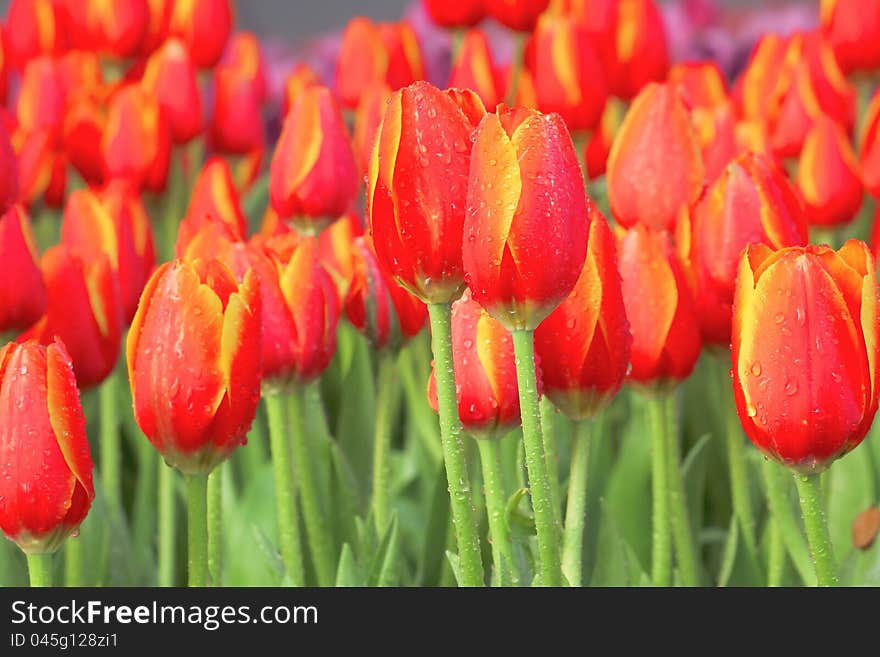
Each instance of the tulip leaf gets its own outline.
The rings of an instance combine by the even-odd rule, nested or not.
[[[367,586],[387,587],[395,584],[399,576],[399,565],[398,560],[400,548],[399,543],[399,534],[397,517],[395,515],[390,522],[377,551],[373,558],[367,582]]]
[[[350,543],[355,539],[356,531],[354,520],[356,516],[357,502],[356,496],[357,488],[354,475],[344,455],[335,442],[330,442],[331,472],[331,486],[334,511],[333,515],[334,527],[334,532],[338,542]]]
[[[721,565],[718,577],[718,585],[722,587],[735,586],[759,586],[765,583],[761,568],[756,556],[746,543],[740,530],[737,517],[731,517],[727,538],[722,555]]]
[[[247,219],[248,225],[248,233],[252,235],[260,231],[262,221],[269,203],[269,172],[267,171],[255,180],[242,198],[242,211]]]
[[[430,586],[439,582],[443,564],[444,547],[450,518],[450,507],[445,467],[441,462],[436,468],[436,473],[433,479],[432,494],[427,506],[427,525],[424,536],[418,581],[424,586]]]
[[[24,553],[20,550],[16,544],[4,538],[0,539],[0,587],[27,586],[29,580],[27,564]],[[62,550],[57,554],[63,554]]]
[[[845,586],[867,586],[876,587],[880,586],[880,536],[877,536],[868,548],[861,550],[853,550],[849,553],[848,557],[841,561],[840,571],[840,583]]]
[[[641,586],[645,582],[646,575],[639,558],[619,530],[618,525],[606,504],[602,503],[602,507],[595,568],[590,582],[590,586]]]
[[[359,587],[365,585],[359,570],[358,566],[350,545],[346,543],[343,545],[337,570],[336,587]]]
[[[829,468],[827,484],[825,490],[829,531],[832,541],[835,557],[842,562],[853,549],[851,536],[852,524],[857,515],[873,504],[876,498],[876,484],[870,451],[858,448],[836,462]]]
[[[452,570],[454,578],[456,583],[460,586],[461,582],[460,575],[460,562],[459,558],[457,554],[449,550],[448,549],[445,553],[449,564]]]

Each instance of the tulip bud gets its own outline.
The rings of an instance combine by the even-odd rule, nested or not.
[[[63,156],[55,150],[55,139],[48,130],[43,129],[26,134],[20,130],[14,134],[12,143],[17,154],[18,181],[19,197],[24,206],[29,206],[42,197],[43,202],[49,207],[58,207],[62,204],[66,185],[66,162]],[[2,181],[7,184],[15,181]]]
[[[512,110],[500,105],[496,113],[486,115],[477,128],[471,162],[464,235],[463,260],[466,280],[474,299],[509,330],[533,330],[572,290],[582,270],[587,249],[588,213],[584,182],[571,139],[561,117],[524,109]]]
[[[595,128],[600,119],[607,96],[603,69],[590,34],[585,25],[575,19],[547,12],[539,20],[533,36],[535,59],[533,71],[538,107],[542,112],[557,112],[563,117],[571,130],[590,130]]]
[[[282,219],[292,217],[294,221],[315,230],[320,230],[345,212],[356,197],[358,188],[357,172],[349,136],[339,108],[328,89],[321,87],[313,87],[304,91],[285,118],[283,130],[275,149],[270,169],[269,196],[273,207]]]
[[[379,266],[370,243],[363,236],[354,241],[354,274],[344,302],[344,308],[349,321],[366,336],[375,349],[391,348],[395,350],[401,347],[405,339],[412,337],[420,332],[427,318],[427,311],[424,303],[394,282]]]
[[[530,32],[534,29],[540,15],[547,9],[550,0],[484,0],[485,10],[488,15],[512,30],[524,32]]]
[[[607,162],[615,136],[622,122],[624,109],[622,103],[613,98],[609,98],[603,111],[598,128],[593,132],[586,143],[584,157],[588,179],[592,180],[602,176],[606,173]]]
[[[732,159],[744,151],[737,141],[735,109],[732,102],[727,102],[711,108],[696,108],[691,111],[691,120],[699,144],[704,165],[706,181],[710,182],[714,181]]]
[[[230,38],[227,48],[227,53],[224,59],[224,66],[238,70],[245,78],[250,80],[254,88],[254,93],[260,103],[266,102],[267,94],[267,77],[260,44],[256,35],[250,32],[238,32]]]
[[[448,28],[464,28],[471,27],[482,20],[485,14],[484,0],[459,0],[452,2],[445,0],[422,0],[422,4],[429,17],[437,26]]]
[[[505,88],[502,71],[496,67],[488,40],[484,32],[478,29],[471,29],[466,32],[450,75],[449,86],[453,88],[472,89],[481,99],[485,107],[494,107],[504,99]]]
[[[835,56],[841,67],[847,73],[857,71],[871,71],[880,67],[880,0],[821,0],[820,7],[822,33],[833,48]]]
[[[55,0],[13,0],[9,3],[4,32],[6,49],[12,66],[21,70],[28,61],[42,55],[53,55],[61,53],[66,45],[65,33],[60,23]]]
[[[310,67],[303,63],[297,63],[285,79],[283,95],[283,103],[281,117],[286,116],[290,109],[305,89],[314,86],[320,85],[320,80],[316,72]]]
[[[260,394],[261,351],[260,300],[256,276],[251,273],[239,284],[228,269],[216,260],[185,262],[176,260],[157,269],[145,289],[127,341],[127,360],[135,417],[141,429],[168,464],[188,474],[209,472],[246,441],[247,433],[255,416]]]
[[[72,100],[65,115],[62,131],[62,143],[64,154],[71,164],[79,173],[87,184],[100,186],[104,181],[104,162],[101,147],[101,141],[106,128],[107,117],[105,108],[99,100],[87,94],[82,94]]]
[[[570,295],[541,324],[535,332],[535,349],[542,366],[544,392],[562,412],[574,420],[593,417],[607,405],[620,389],[629,364],[632,339],[625,311],[616,259],[615,239],[604,218],[591,201],[588,205],[590,224],[587,254],[581,274]]]
[[[689,114],[675,87],[669,85],[649,84],[637,96],[626,115],[613,143],[607,166],[607,184],[611,210],[618,222],[627,227],[640,223],[659,229],[671,229],[682,205],[690,206],[699,198],[705,183],[705,172],[699,145],[691,123]]]
[[[819,119],[809,131],[805,140],[797,172],[797,183],[804,201],[807,221],[812,225],[835,225],[849,222],[855,217],[861,205],[863,192],[856,159],[848,137],[838,124],[826,117]]]
[[[880,196],[880,90],[877,90],[871,100],[865,115],[863,135],[859,153],[859,159],[862,181],[866,190],[872,195],[876,197]]]
[[[49,131],[53,137],[60,133],[66,106],[66,93],[57,61],[49,57],[39,57],[28,62],[23,72],[19,94],[16,106],[16,115],[19,130],[28,133],[44,130]]]
[[[764,244],[774,249],[807,244],[807,227],[799,197],[783,172],[764,155],[745,153],[732,161],[710,187],[691,213],[683,212],[677,229],[676,241],[685,272],[689,278],[704,341],[726,347],[730,341],[732,306],[740,254],[747,244]]]
[[[393,94],[386,108],[371,157],[367,193],[367,211],[377,258],[399,283],[426,303],[445,303],[457,298],[465,284],[462,263],[462,240],[470,160],[472,123],[453,97],[424,82],[418,82]]]
[[[663,387],[676,384],[690,375],[699,356],[701,343],[698,321],[690,291],[679,264],[676,260],[667,234],[642,224],[637,224],[626,232],[620,243],[619,260],[624,304],[632,335],[631,366],[629,378],[639,384]]]
[[[58,337],[64,342],[72,358],[79,388],[86,388],[99,384],[112,372],[118,357],[122,330],[122,311],[117,283],[109,258],[104,253],[88,261],[68,246],[62,244],[51,248],[42,256],[41,265],[47,290],[47,313],[19,339],[36,339],[45,344],[50,344]]]
[[[36,262],[37,255],[27,214],[20,206],[12,206],[0,219],[0,260],[3,264],[4,272],[4,279],[0,289],[0,333],[12,330],[25,329],[38,320],[45,311],[47,303],[46,289],[41,272]]]
[[[178,37],[185,43],[196,66],[200,68],[210,68],[218,62],[223,52],[233,24],[232,8],[229,0],[185,0],[187,1],[171,1],[171,13],[169,21],[169,35]]]
[[[465,290],[463,297],[452,304],[452,348],[456,379],[456,391],[459,417],[464,428],[478,438],[499,438],[520,424],[520,407],[513,342],[510,333],[472,298],[469,290]],[[436,412],[438,408],[435,377],[432,369],[428,387],[429,403]]]
[[[669,55],[664,24],[658,8],[654,0],[620,0],[614,4],[616,9],[613,19],[611,50],[612,54],[608,63],[608,81],[611,92],[623,99],[632,99],[649,83],[663,80],[666,76],[669,63]]]
[[[157,99],[168,122],[174,143],[183,144],[188,142],[199,134],[202,128],[202,115],[201,96],[196,75],[196,69],[182,40],[171,38],[151,55],[147,62],[141,84],[146,92]]]
[[[359,173],[368,173],[370,157],[382,119],[385,108],[391,95],[391,89],[382,81],[372,85],[363,92],[355,115],[354,130],[352,144]]]
[[[120,58],[131,57],[139,52],[149,23],[149,11],[145,0],[62,0],[66,25],[74,46],[80,49],[98,52]]]
[[[678,88],[682,99],[688,108],[712,109],[723,105],[727,102],[728,96],[727,84],[718,64],[712,61],[678,63],[670,68],[667,79],[670,84]]]
[[[334,281],[339,292],[339,298],[344,299],[355,274],[356,261],[354,247],[354,240],[363,234],[363,227],[355,212],[349,212],[322,231],[318,238],[319,258],[325,269]],[[371,242],[372,254],[375,258],[375,250]]]
[[[859,444],[870,427],[878,405],[877,369],[880,358],[878,336],[877,288],[873,258],[865,244],[851,239],[837,252],[825,246],[790,247],[775,252],[763,245],[749,245],[741,258],[735,298],[732,348],[733,384],[737,410],[747,437],[766,455],[801,473],[817,473]]]
[[[241,207],[239,192],[234,183],[228,162],[222,157],[212,157],[205,164],[195,181],[186,214],[180,225],[177,245],[178,249],[184,249],[194,234],[208,221],[217,220],[223,223],[229,228],[233,239],[239,241],[244,240],[247,234],[247,223]]]
[[[147,0],[147,10],[148,16],[144,36],[141,45],[141,55],[147,56],[154,52],[167,38],[170,24],[171,13],[174,3],[170,0]]]
[[[92,478],[92,467],[84,416],[69,355],[60,341],[54,340],[47,348],[30,341],[20,344],[8,344],[0,349],[0,485],[0,529],[27,554],[51,553],[55,551],[86,517],[95,494]]]
[[[264,130],[260,99],[252,79],[243,72],[230,67],[220,66],[215,69],[214,78],[214,101],[210,135],[212,144],[218,151],[234,154],[246,154],[263,148],[265,143]]]
[[[0,213],[5,213],[17,201],[19,194],[19,167],[16,155],[11,142],[10,136],[4,121],[0,120]]]

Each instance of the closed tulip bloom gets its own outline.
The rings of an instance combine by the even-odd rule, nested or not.
[[[70,358],[62,342],[55,340],[46,348],[32,341],[19,344],[10,343],[0,349],[0,487],[0,529],[27,554],[53,553],[85,518],[95,494],[92,477],[92,466],[84,416]]]
[[[179,37],[186,45],[196,66],[200,68],[210,68],[218,62],[224,50],[232,28],[233,18],[230,0],[174,0],[171,4],[168,32],[172,36]]]
[[[148,13],[147,24],[141,44],[141,54],[146,57],[156,50],[167,38],[171,15],[174,3],[170,0],[147,0],[147,9]]]
[[[705,180],[709,183],[713,182],[732,159],[745,150],[741,146],[737,140],[735,106],[731,101],[711,108],[696,108],[691,111],[692,124],[699,143],[705,170]]]
[[[75,47],[98,52],[120,58],[133,56],[139,52],[149,23],[149,13],[146,0],[62,0],[66,28]]]
[[[727,85],[724,75],[716,62],[710,61],[697,61],[676,64],[670,68],[667,79],[670,84],[677,86],[680,90],[682,98],[688,107],[692,109],[697,108],[710,109],[724,105],[728,99],[728,92]]]
[[[19,164],[6,125],[0,119],[0,212],[4,213],[19,199]]]
[[[245,78],[249,79],[254,87],[255,94],[261,103],[266,101],[268,92],[266,68],[262,55],[260,42],[255,34],[243,31],[235,33],[229,40],[223,62],[225,66],[239,70]]]
[[[502,72],[495,64],[490,45],[485,33],[477,28],[466,31],[450,75],[449,86],[453,88],[471,89],[477,93],[485,107],[494,107],[504,99],[505,87]]]
[[[607,162],[615,136],[623,120],[624,108],[621,102],[611,98],[606,103],[598,128],[592,132],[585,145],[584,159],[588,179],[592,180],[606,174]]]
[[[874,263],[866,244],[851,239],[837,252],[825,246],[790,247],[775,252],[763,245],[749,246],[744,252],[740,264],[734,308],[732,351],[733,384],[738,414],[748,438],[766,455],[802,473],[817,473],[859,444],[870,427],[877,408],[878,327],[877,292]]]
[[[219,220],[228,226],[234,239],[243,241],[247,234],[247,222],[241,207],[241,199],[232,177],[232,172],[226,159],[221,157],[212,157],[205,163],[194,184],[186,214],[180,225],[177,246],[182,249],[205,222]]]
[[[821,0],[820,7],[822,32],[834,50],[837,61],[847,73],[857,71],[871,71],[880,67],[880,0]]]
[[[107,178],[119,178],[127,180],[134,185],[143,185],[152,187],[151,182],[164,186],[164,180],[167,175],[169,165],[171,140],[169,127],[157,99],[137,85],[128,85],[115,94],[111,101],[106,127],[101,143]]]
[[[36,261],[37,256],[29,220],[24,210],[19,206],[12,206],[0,219],[0,260],[3,264],[4,272],[4,279],[0,289],[0,333],[25,329],[38,320],[46,310],[47,300],[46,289],[41,272]]]
[[[319,259],[326,270],[333,280],[339,292],[340,299],[344,299],[355,274],[356,260],[354,246],[355,239],[363,234],[364,230],[360,219],[354,211],[350,211],[327,228],[318,236]],[[375,250],[371,243],[372,254],[375,258]]]
[[[732,161],[710,187],[691,213],[683,212],[677,230],[677,246],[691,284],[704,341],[726,347],[730,343],[733,296],[741,251],[749,244],[764,244],[773,249],[806,245],[808,237],[807,226],[800,199],[783,172],[763,154],[745,153]]]
[[[866,112],[862,140],[859,152],[859,160],[862,181],[866,190],[875,197],[880,196],[880,90],[878,90],[872,98]]]
[[[837,225],[849,222],[854,218],[861,206],[863,193],[857,161],[848,137],[838,124],[828,118],[822,118],[816,122],[807,135],[801,155],[796,178],[805,206],[807,221],[812,225]]]
[[[485,8],[488,15],[507,27],[515,31],[529,32],[534,29],[539,17],[548,7],[550,0],[484,0]]]
[[[472,298],[469,290],[465,290],[464,295],[452,305],[452,346],[456,380],[456,391],[459,417],[464,428],[478,438],[499,438],[520,424],[520,408],[513,343],[510,333]],[[436,412],[438,407],[435,376],[432,370],[428,388],[429,402]]]
[[[355,115],[352,145],[359,172],[367,175],[371,154],[387,103],[392,93],[390,88],[383,81],[372,85],[362,93]]]
[[[210,126],[210,137],[212,145],[219,151],[232,154],[247,154],[263,148],[265,143],[264,129],[260,99],[252,79],[238,69],[222,66],[215,68],[214,79],[214,95],[213,114]]]
[[[533,36],[534,58],[533,72],[538,108],[544,112],[557,112],[563,117],[571,130],[591,130],[598,124],[606,101],[607,93],[602,65],[586,25],[576,19],[548,12],[539,19]]]
[[[66,181],[66,158],[57,150],[54,136],[48,130],[40,130],[28,133],[18,130],[12,137],[12,144],[17,155],[18,183],[18,198],[25,206],[29,206],[38,200],[42,200],[48,207],[60,207],[63,203]],[[0,187],[4,184],[10,185],[15,182],[15,178],[0,182]]]
[[[144,433],[168,464],[187,474],[208,473],[244,442],[255,415],[260,394],[261,353],[260,300],[256,276],[248,273],[239,284],[226,266],[215,260],[187,262],[177,260],[160,266],[147,284],[129,334],[127,345],[127,363],[136,420]]]
[[[42,55],[58,54],[66,47],[66,36],[63,28],[59,23],[59,18],[55,0],[13,0],[9,3],[4,32],[6,51],[12,66],[21,70],[29,60]]]
[[[151,220],[144,203],[138,191],[128,185],[123,181],[111,181],[98,190],[98,194],[103,205],[111,216],[117,215],[123,217],[124,223],[131,226],[131,231],[137,256],[137,265],[134,270],[134,277],[143,282],[139,284],[141,290],[148,279],[156,265],[155,245]]]
[[[168,40],[148,58],[141,84],[146,91],[156,97],[168,122],[174,143],[179,144],[187,143],[202,131],[202,113],[201,96],[196,75],[196,69],[184,44],[180,39],[173,38]]]
[[[759,119],[768,125],[774,121],[785,93],[788,89],[792,76],[791,69],[793,65],[791,58],[792,51],[789,47],[791,39],[774,33],[762,35],[755,45],[745,69],[737,81],[734,91],[742,117],[748,120]]]
[[[44,56],[29,61],[22,74],[21,86],[16,105],[16,116],[19,129],[27,134],[41,130],[48,130],[54,137],[60,133],[66,106],[66,93],[61,74],[56,59]]]
[[[318,231],[342,215],[354,200],[358,189],[358,176],[350,139],[339,107],[328,89],[321,87],[314,87],[304,91],[285,118],[282,133],[276,145],[270,169],[269,194],[273,208],[283,218],[293,218],[294,222]]]
[[[699,198],[705,183],[705,171],[699,145],[687,109],[675,87],[667,84],[650,84],[645,87],[632,104],[614,140],[607,166],[607,183],[611,211],[618,222],[627,227],[640,223],[659,229],[671,229],[682,205],[690,206]]]
[[[629,365],[632,338],[626,316],[617,264],[615,239],[605,219],[593,204],[589,202],[590,226],[587,254],[581,274],[571,294],[541,324],[535,332],[535,351],[541,363],[544,393],[571,419],[592,418],[607,405],[620,389]]]
[[[465,279],[476,301],[509,330],[533,330],[572,290],[582,270],[587,249],[588,211],[583,178],[570,136],[560,116],[524,109],[512,110],[500,105],[496,113],[486,115],[477,129],[471,162],[463,254]]]
[[[614,15],[612,43],[612,55],[608,64],[608,81],[611,92],[623,99],[632,99],[649,83],[663,80],[666,76],[669,65],[669,55],[663,19],[654,0],[619,0],[615,5],[616,11]]]
[[[354,240],[353,249],[355,265],[353,277],[344,301],[344,309],[349,320],[359,331],[365,335],[375,349],[399,349],[405,340],[419,333],[427,320],[427,309],[423,302],[398,285],[380,268],[370,243],[366,238],[360,237]]]
[[[297,63],[284,80],[283,101],[281,116],[286,116],[289,110],[305,89],[313,86],[317,86],[321,84],[318,76],[314,69],[303,63]]]
[[[22,340],[34,338],[47,345],[59,338],[64,342],[72,359],[79,387],[86,388],[100,384],[112,371],[118,358],[122,331],[122,310],[117,281],[109,258],[103,253],[88,261],[67,245],[61,244],[51,248],[42,256],[41,265],[46,286],[48,303],[46,314],[22,336]]]
[[[471,27],[483,19],[485,15],[484,0],[459,0],[455,2],[449,2],[445,0],[422,0],[422,4],[429,17],[436,25],[447,28],[462,28]]]
[[[107,117],[106,108],[100,100],[84,93],[71,101],[65,114],[62,130],[62,146],[65,156],[88,185],[99,185],[104,182],[105,172],[103,156],[101,149],[101,141],[106,127]]]
[[[638,223],[628,230],[620,241],[619,264],[625,309],[632,336],[630,379],[636,383],[661,388],[679,382],[690,375],[698,359],[701,347],[699,325],[690,291],[667,234]]]
[[[425,82],[418,82],[393,94],[386,108],[370,161],[367,192],[367,208],[371,232],[378,259],[400,284],[427,303],[445,303],[457,298],[464,286],[462,259],[462,241],[473,125],[454,97]]]

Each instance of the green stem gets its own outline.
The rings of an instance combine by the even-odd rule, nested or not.
[[[648,424],[652,442],[652,579],[655,586],[666,587],[671,585],[672,563],[672,548],[670,530],[669,505],[669,488],[667,480],[667,443],[665,436],[664,401],[658,397],[647,398],[646,408]]]
[[[682,583],[686,586],[700,586],[699,568],[687,506],[680,461],[679,435],[677,397],[674,393],[670,393],[662,400],[664,404],[665,436],[667,443],[669,498],[669,509],[676,555]]]
[[[794,476],[798,491],[806,533],[816,573],[818,585],[824,587],[837,585],[838,581],[831,542],[828,530],[822,498],[820,475],[805,475],[796,473]]]
[[[42,553],[40,554],[26,554],[30,581],[31,588],[45,588],[53,586],[52,557],[52,553]]]
[[[543,444],[550,487],[551,498],[557,527],[561,526],[561,495],[558,470],[557,435],[555,424],[556,409],[552,402],[546,397],[542,397],[540,404],[543,434]]]
[[[208,478],[207,501],[208,527],[208,566],[211,583],[215,586],[219,586],[221,581],[222,555],[222,497],[223,475],[226,464],[221,462],[210,474]]]
[[[166,192],[164,196],[165,203],[163,207],[159,240],[159,251],[163,261],[174,259],[178,228],[185,211],[188,199],[183,162],[184,156],[184,147],[175,147],[172,152]]]
[[[514,42],[514,47],[511,64],[511,74],[508,92],[506,99],[506,104],[511,107],[516,105],[517,96],[521,74],[523,69],[524,63],[525,48],[528,35],[527,33],[516,31],[513,36]]]
[[[397,392],[396,387],[396,361],[393,351],[384,348],[378,355],[378,368],[376,388],[376,403],[373,462],[372,502],[375,526],[379,536],[383,536],[391,515],[390,484],[391,474],[389,456],[393,423],[396,413]]]
[[[767,583],[768,587],[777,587],[781,586],[785,566],[786,550],[785,546],[779,526],[775,519],[771,517],[768,520],[769,524],[767,528],[769,546]]]
[[[787,551],[801,579],[805,584],[816,586],[815,570],[812,566],[807,545],[792,509],[787,494],[787,487],[791,482],[785,475],[785,470],[777,463],[766,459],[763,464],[763,473],[767,498],[771,519],[777,524]]]
[[[529,483],[538,541],[539,570],[542,586],[562,586],[562,577],[558,539],[558,529],[546,464],[544,449],[534,356],[533,331],[517,330],[512,333],[513,337],[524,441]]]
[[[99,437],[102,477],[103,485],[109,509],[114,513],[122,514],[121,487],[121,447],[117,392],[117,378],[114,370],[99,387],[99,411],[100,415],[99,432]]]
[[[187,493],[187,527],[188,561],[188,587],[204,587],[208,585],[208,540],[207,499],[208,474],[185,474]]]
[[[288,419],[291,430],[294,459],[297,464],[298,480],[307,537],[313,564],[315,568],[319,586],[333,586],[335,579],[336,562],[331,534],[322,502],[313,449],[313,444],[307,428],[306,386],[296,386],[288,396],[289,409]]]
[[[176,471],[165,463],[163,459],[158,459],[158,530],[159,534],[158,543],[158,585],[162,587],[170,587],[175,586],[176,511],[175,496]]]
[[[133,525],[132,530],[133,542],[151,555],[155,538],[157,516],[155,511],[158,505],[158,484],[157,480],[158,470],[157,462],[158,454],[146,438],[139,434],[135,437],[138,468],[132,516]]]
[[[64,548],[64,582],[66,587],[80,587],[85,586],[84,549],[83,540],[77,537],[70,537],[65,541]]]
[[[279,394],[268,394],[263,397],[267,412],[269,428],[269,435],[275,484],[276,505],[282,561],[289,581],[294,586],[304,586],[305,578],[296,497],[296,485],[291,457],[292,451],[287,426],[283,396]]]
[[[582,559],[587,493],[589,458],[592,428],[592,420],[582,420],[575,425],[570,466],[563,540],[562,569],[570,585],[574,587],[582,586]]]
[[[447,478],[453,522],[457,541],[460,571],[460,585],[471,587],[485,586],[477,521],[470,491],[470,483],[461,433],[461,426],[458,411],[451,336],[451,304],[428,304],[430,320],[442,448]]]
[[[510,533],[506,517],[506,497],[501,468],[499,443],[497,438],[482,438],[476,440],[480,454],[489,526],[490,541],[498,586],[515,586],[519,583],[514,566],[513,551]]]

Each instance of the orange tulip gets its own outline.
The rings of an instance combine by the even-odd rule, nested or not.
[[[240,195],[234,183],[231,170],[228,163],[224,158],[212,157],[205,163],[194,184],[186,214],[180,225],[177,243],[178,249],[185,249],[189,241],[203,224],[211,220],[218,220],[227,226],[233,239],[240,241],[245,240],[247,233],[247,221],[241,208]]]
[[[312,86],[316,86],[320,84],[320,80],[316,72],[306,64],[298,63],[291,71],[286,78],[284,83],[282,116],[286,116],[289,110],[304,90]]]
[[[46,288],[36,260],[37,255],[29,220],[24,210],[19,206],[12,206],[0,218],[0,262],[3,262],[4,280],[0,288],[0,333],[12,330],[24,329],[38,320],[45,311],[47,303]]]
[[[147,93],[156,97],[168,122],[174,143],[179,144],[187,143],[202,131],[202,115],[201,96],[196,75],[196,70],[184,43],[180,39],[173,38],[168,40],[148,58],[141,84]]]
[[[820,0],[822,32],[833,48],[836,59],[845,72],[861,71],[871,71],[880,67],[880,0]]]
[[[230,0],[174,0],[169,3],[171,7],[168,30],[169,35],[178,37],[184,41],[197,67],[210,68],[218,62],[224,50],[232,28],[233,18]]]
[[[75,47],[121,58],[133,56],[141,50],[143,38],[147,30],[150,18],[146,0],[62,0],[66,28]]]
[[[878,90],[872,98],[866,112],[862,140],[859,153],[859,160],[863,183],[867,191],[874,196],[880,196],[880,90]]]
[[[491,17],[512,30],[528,32],[533,30],[540,15],[547,9],[550,0],[484,0],[486,13]]]
[[[633,99],[648,83],[663,80],[666,76],[669,63],[669,56],[664,24],[655,0],[619,0],[613,4],[613,22],[609,40],[611,56],[606,62],[608,83],[611,92],[623,99]]]
[[[472,89],[481,99],[485,107],[494,107],[504,99],[505,87],[501,70],[496,66],[487,37],[482,30],[474,28],[466,32],[463,39],[450,75],[449,86],[455,88]]]
[[[391,95],[391,89],[382,81],[372,85],[362,93],[359,105],[356,111],[352,144],[359,172],[364,173],[368,172],[370,158],[385,108]]]
[[[212,145],[221,152],[235,154],[248,154],[264,148],[265,140],[260,97],[251,77],[245,72],[231,67],[219,66],[214,71],[214,95],[213,114],[210,126],[210,136]]]
[[[54,0],[12,0],[9,4],[4,30],[5,46],[11,65],[19,70],[23,69],[28,61],[42,55],[55,55],[63,51],[66,46],[66,35],[60,20],[57,4]]]

